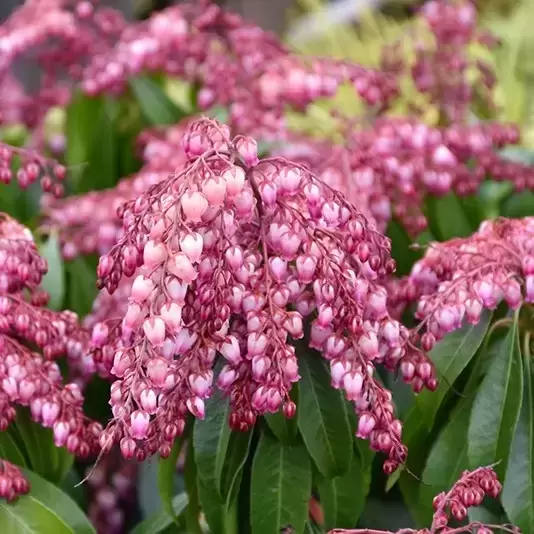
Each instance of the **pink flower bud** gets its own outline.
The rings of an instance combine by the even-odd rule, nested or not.
[[[432,158],[433,163],[440,166],[455,166],[457,163],[457,159],[449,149],[443,145],[439,145],[434,151]]]
[[[269,259],[269,267],[270,271],[277,281],[283,281],[287,276],[287,271],[288,267],[287,262],[282,259],[278,257],[274,257]]]
[[[259,161],[258,154],[258,150],[257,143],[253,138],[245,137],[240,139],[236,142],[236,146],[238,154],[240,155],[244,162],[247,167],[251,167],[257,165]]]
[[[234,246],[226,250],[225,254],[225,258],[230,267],[235,271],[239,269],[243,266],[244,258],[242,248]]]
[[[104,323],[97,323],[93,328],[91,340],[92,345],[97,348],[102,348],[106,343],[108,338],[109,330],[108,326]]]
[[[383,318],[387,313],[387,293],[383,290],[377,290],[368,295],[368,308],[374,318],[379,319]]]
[[[222,391],[226,391],[233,383],[237,377],[237,372],[228,365],[225,365],[222,369],[218,377],[217,381],[217,385]]]
[[[13,401],[17,399],[19,394],[18,390],[18,386],[17,382],[14,377],[7,377],[2,380],[2,387],[3,391],[7,394],[9,398]]]
[[[284,375],[288,381],[292,383],[297,382],[300,378],[298,371],[298,363],[296,357],[288,357],[283,366]]]
[[[195,395],[201,398],[205,398],[209,391],[212,385],[213,379],[213,371],[208,371],[202,374],[194,374],[190,375],[188,379],[190,384],[191,390]]]
[[[278,181],[284,192],[284,193],[292,195],[299,189],[301,183],[302,177],[301,170],[297,167],[293,168],[289,167],[285,167],[280,170],[278,177]]]
[[[133,439],[125,437],[121,439],[120,444],[121,453],[125,459],[132,459],[134,456],[136,448],[136,445]]]
[[[54,442],[57,447],[63,447],[66,443],[69,436],[69,431],[70,431],[68,423],[61,421],[59,421],[53,424],[53,430]]]
[[[387,320],[382,326],[381,333],[383,337],[391,347],[397,346],[399,344],[400,332],[399,324],[395,321],[391,320]]]
[[[130,432],[131,436],[135,439],[141,440],[146,438],[149,426],[150,420],[149,414],[144,411],[140,410],[136,410],[131,414],[130,419]]]
[[[376,420],[372,414],[365,413],[360,416],[358,423],[358,427],[357,431],[356,436],[361,439],[367,439],[375,427],[376,425]]]
[[[284,327],[291,336],[295,340],[304,338],[303,323],[302,316],[297,312],[288,312],[286,318],[284,322]]]
[[[165,383],[167,377],[168,365],[164,358],[153,358],[148,361],[147,366],[147,376],[152,383],[157,387],[163,387]]]
[[[175,334],[179,332],[182,326],[182,307],[173,301],[172,303],[167,303],[162,307],[160,311],[160,315],[163,320],[171,333]]]
[[[202,237],[199,233],[195,232],[193,233],[189,233],[183,236],[180,240],[180,248],[187,256],[192,263],[197,263],[200,259],[203,249],[203,241]]]
[[[42,407],[42,414],[41,412],[42,422],[43,426],[47,428],[52,427],[56,420],[59,415],[60,410],[60,406],[56,403],[50,402],[45,402]]]
[[[267,371],[271,365],[271,359],[264,356],[254,356],[252,359],[252,371],[254,379],[258,381],[263,378]]]
[[[457,322],[457,317],[452,307],[448,307],[440,309],[436,312],[435,316],[440,328],[446,333],[450,332],[454,330]]]
[[[335,389],[339,389],[343,382],[343,378],[351,369],[351,363],[347,361],[343,360],[336,359],[331,361],[330,364],[331,381],[332,385]]]
[[[188,191],[183,194],[181,200],[181,206],[187,221],[196,222],[200,222],[208,207],[208,201],[203,193],[195,191],[192,192]]]
[[[143,252],[143,258],[144,264],[149,268],[153,268],[158,266],[162,264],[168,257],[168,253],[166,247],[163,243],[156,243],[151,240],[146,243]]]
[[[142,315],[141,311],[141,307],[135,303],[129,304],[123,319],[123,326],[129,329],[132,329],[136,327]]]
[[[365,333],[359,338],[358,342],[358,346],[364,355],[367,359],[372,360],[379,356],[379,351],[378,349],[379,345],[377,336],[374,332],[370,331]]]
[[[155,414],[157,410],[157,398],[155,393],[153,389],[144,389],[140,395],[140,403],[143,410],[150,414]]]
[[[222,178],[226,181],[227,185],[227,190],[228,194],[234,196],[240,193],[244,187],[245,181],[245,171],[241,167],[235,166],[228,169],[222,173]]]
[[[297,257],[296,264],[297,271],[300,282],[305,283],[312,283],[317,264],[317,260],[311,256],[307,255],[302,255]]]
[[[202,191],[204,194],[210,206],[218,207],[222,205],[226,197],[227,183],[225,179],[221,177],[216,177],[212,176],[206,180],[202,187]]]
[[[196,280],[198,276],[198,273],[188,257],[185,253],[179,253],[172,257],[171,257],[167,263],[167,268],[170,272],[183,281],[189,284]]]
[[[354,401],[358,399],[361,395],[363,384],[363,376],[360,372],[352,371],[345,374],[343,378],[343,386],[346,392],[346,398],[350,401]]]
[[[197,397],[192,397],[194,398],[186,400],[187,409],[196,417],[202,421],[205,417],[205,406],[204,402],[201,398]]]
[[[335,358],[341,355],[345,351],[346,347],[346,342],[336,334],[333,334],[328,337],[325,344],[325,350],[327,354],[327,359]]]
[[[118,377],[123,377],[127,370],[131,367],[132,363],[131,359],[130,352],[123,349],[118,349],[114,356],[113,367],[111,373]]]
[[[168,276],[165,281],[166,286],[168,294],[176,303],[182,306],[185,304],[185,299],[189,285],[188,283],[180,280],[174,277]]]
[[[134,302],[141,304],[145,302],[155,288],[154,282],[150,279],[146,278],[142,275],[138,275],[135,279],[132,285],[131,293],[131,297]]]
[[[241,355],[239,344],[237,339],[233,336],[228,336],[224,342],[220,345],[219,351],[228,362],[236,366],[240,364],[242,360]]]
[[[176,354],[180,355],[184,354],[191,349],[191,348],[198,339],[198,335],[197,333],[186,328],[182,328],[178,334],[175,338]]]
[[[322,350],[324,343],[328,337],[332,333],[332,329],[329,327],[324,327],[319,324],[317,320],[312,322],[310,336],[310,347],[318,350]]]
[[[150,317],[143,322],[143,330],[146,337],[150,343],[156,347],[161,347],[165,341],[166,331],[165,324],[164,320],[160,317]]]
[[[263,354],[268,344],[268,337],[264,334],[260,334],[253,332],[248,335],[247,341],[247,345],[248,357],[251,358],[256,355]]]
[[[528,303],[534,303],[534,275],[530,275],[525,278],[525,301]]]

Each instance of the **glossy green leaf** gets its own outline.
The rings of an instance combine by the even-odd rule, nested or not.
[[[454,193],[450,193],[442,197],[428,197],[427,202],[427,216],[432,233],[438,237],[441,241],[450,239],[456,237],[466,237],[471,235],[476,228],[469,219],[461,203]]]
[[[183,443],[183,437],[181,436],[175,440],[171,453],[167,458],[160,458],[158,464],[158,489],[164,510],[177,522],[178,518],[174,514],[174,510],[172,504],[172,499],[174,495],[174,482],[178,457],[180,453]]]
[[[231,432],[228,421],[230,411],[228,398],[225,398],[220,390],[216,390],[210,399],[206,400],[206,418],[195,422],[193,433],[193,443],[195,454],[195,461],[199,478],[208,486],[212,487],[222,499],[223,495],[221,484],[223,469],[230,439]]]
[[[435,366],[440,383],[437,390],[433,392],[425,390],[418,395],[416,403],[416,411],[418,415],[413,419],[417,425],[424,423],[430,428],[434,422],[435,416],[445,397],[456,380],[471,361],[483,342],[490,323],[492,314],[485,311],[476,325],[466,324],[460,329],[445,336],[432,350],[429,355]],[[404,428],[404,435],[410,437],[411,428]]]
[[[386,234],[391,240],[391,256],[396,262],[396,274],[399,276],[407,275],[410,271],[414,263],[421,255],[420,253],[410,247],[412,241],[403,226],[394,220],[391,220],[388,226]]]
[[[119,114],[119,102],[107,98],[102,100],[97,114],[92,119],[95,123],[92,137],[86,148],[85,160],[80,165],[80,176],[76,183],[76,191],[80,193],[95,190],[100,190],[112,187],[116,184],[119,178],[119,154],[118,149],[117,118]]]
[[[523,362],[524,368],[524,385],[521,411],[513,440],[502,493],[501,500],[510,522],[521,528],[522,532],[534,532],[534,386],[531,357],[529,348],[530,336],[526,340]]]
[[[299,393],[299,409],[298,426],[308,451],[322,475],[328,479],[348,472],[352,453],[353,439],[347,414],[345,400],[341,391],[332,388],[326,362],[313,351],[308,351],[305,357],[299,359],[299,370],[301,377]]]
[[[353,454],[350,467],[347,473],[329,480],[323,479],[318,482],[318,489],[325,520],[326,529],[341,528],[354,528],[363,510],[366,499],[369,492],[371,479],[371,466],[362,464],[358,454]]]
[[[77,505],[70,497],[55,486],[28,470],[24,470],[24,474],[31,485],[31,490],[29,494],[21,497],[14,503],[8,505],[4,500],[0,501],[0,523],[4,532],[11,534],[24,534],[37,533],[42,534],[50,532],[57,534],[94,534],[95,531],[88,519]]]
[[[293,418],[291,419],[286,418],[281,410],[274,414],[266,414],[265,419],[270,429],[277,438],[281,441],[288,444],[294,443],[296,441],[298,434],[298,413],[299,409],[298,394],[298,383],[293,385],[290,393],[290,397],[297,406],[297,412]]]
[[[312,471],[309,457],[303,444],[291,445],[285,445],[279,441],[268,432],[263,432],[253,462],[251,489],[251,534],[279,534],[281,528],[291,526],[295,529],[295,534],[303,533],[307,518],[308,510],[308,504],[311,493]]]
[[[52,430],[41,426],[32,421],[28,410],[20,408],[17,412],[17,416],[14,426],[18,434],[23,441],[26,454],[29,460],[29,466],[31,470],[49,481],[55,483],[59,483],[71,468],[73,461],[73,456],[64,448],[55,447]]]
[[[147,77],[138,77],[130,80],[130,86],[144,116],[149,123],[153,125],[170,125],[176,123],[185,116],[184,111],[179,108],[167,95],[157,82]]]
[[[185,487],[188,498],[188,504],[185,513],[185,519],[188,534],[202,534],[202,530],[199,522],[200,506],[197,483],[197,474],[194,455],[193,445],[193,441],[189,440],[184,469],[184,479]]]
[[[204,482],[198,478],[197,487],[201,508],[211,532],[223,534],[232,534],[234,529],[228,528],[231,521],[231,517],[228,511],[226,504],[214,486]]]
[[[468,435],[468,453],[470,466],[474,468],[483,465],[488,465],[499,462],[495,469],[498,475],[502,478],[505,473],[512,441],[519,416],[523,387],[523,373],[521,359],[521,350],[519,344],[517,315],[501,347],[493,359],[492,364],[477,393],[472,410]]]
[[[25,468],[28,464],[27,460],[24,455],[24,452],[15,440],[13,436],[13,429],[8,429],[8,430],[0,433],[0,457],[12,463]]]
[[[249,432],[232,432],[230,438],[229,444],[222,470],[221,477],[221,497],[226,500],[227,506],[231,506],[234,502],[239,490],[243,467],[247,459],[253,432],[251,429]]]
[[[92,311],[92,306],[98,292],[96,286],[96,269],[91,266],[87,258],[79,257],[74,260],[65,264],[68,277],[68,308],[76,313],[81,317],[84,317]]]
[[[512,218],[519,218],[534,215],[534,193],[525,190],[524,192],[512,194],[503,203],[501,209],[501,215]]]
[[[63,301],[65,294],[65,275],[59,240],[57,233],[53,232],[49,237],[46,242],[39,246],[39,253],[47,262],[48,266],[48,270],[43,279],[41,284],[42,288],[50,294],[50,298],[48,306],[52,309],[57,310],[62,309]]]
[[[163,508],[162,510],[154,514],[136,526],[131,532],[131,534],[157,534],[164,531],[167,528],[173,524],[173,519]],[[188,501],[186,493],[181,493],[173,498],[172,503],[173,511],[176,516],[180,516],[186,508]]]

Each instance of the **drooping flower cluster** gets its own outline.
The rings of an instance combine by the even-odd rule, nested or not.
[[[6,499],[9,502],[13,501],[19,496],[28,493],[29,489],[29,485],[22,473],[19,467],[16,466],[5,460],[0,459],[0,498]]]
[[[492,534],[502,533],[521,534],[520,528],[510,525],[489,525],[474,521],[462,526],[452,526],[448,524],[453,520],[461,521],[466,519],[469,508],[481,505],[484,497],[497,498],[503,489],[492,467],[482,467],[472,471],[464,471],[461,477],[447,493],[443,492],[436,496],[433,503],[434,511],[432,522],[429,528],[417,529],[406,528],[398,530],[396,534]],[[328,534],[394,534],[394,532],[371,529],[333,529]]]
[[[397,304],[418,301],[416,316],[426,325],[428,331],[425,335],[430,339],[440,339],[444,335],[460,327],[464,319],[473,324],[478,322],[484,308],[494,310],[503,300],[511,310],[519,308],[523,302],[534,303],[534,216],[521,219],[499,219],[484,222],[476,233],[467,238],[458,238],[442,243],[431,243],[423,259],[415,264],[410,275],[398,284],[396,294],[390,291],[392,301]]]
[[[182,141],[190,164],[121,209],[124,233],[117,244],[99,261],[100,284],[113,294],[123,278],[135,275],[114,356],[112,372],[118,379],[110,389],[114,421],[101,438],[104,449],[119,439],[124,456],[142,458],[157,451],[168,455],[174,438],[183,430],[187,413],[204,418],[204,402],[216,386],[231,395],[231,428],[246,430],[260,414],[282,411],[290,418],[296,410],[288,395],[293,383],[299,380],[297,353],[289,341],[304,338],[303,318],[312,319],[307,343],[329,361],[333,386],[344,390],[359,416],[358,436],[370,439],[372,447],[390,455],[384,467],[390,473],[407,455],[400,441],[401,423],[394,418],[391,396],[372,375],[377,362],[392,370],[409,363],[415,370],[409,380],[416,391],[437,386],[432,367],[407,330],[387,315],[387,294],[381,283],[396,267],[389,254],[390,244],[343,196],[302,167],[279,158],[258,161],[255,141],[241,136],[231,137],[228,127],[205,118],[192,125]],[[101,347],[107,342],[108,324],[97,324],[94,337]],[[225,363],[217,378],[213,375],[218,352]]]
[[[117,213],[118,208],[125,202],[135,198],[146,191],[151,186],[158,183],[183,166],[186,160],[180,141],[192,119],[188,118],[173,126],[166,128],[144,130],[140,135],[137,148],[145,165],[134,175],[123,179],[113,188],[60,199],[46,199],[44,206],[44,219],[41,225],[41,232],[48,233],[52,230],[58,231],[61,243],[63,256],[67,259],[72,259],[81,254],[106,254],[122,235],[122,225]]]
[[[498,152],[502,147],[519,142],[518,129],[510,125],[487,123],[470,126],[455,125],[445,128],[430,127],[414,119],[399,119],[381,118],[372,127],[361,129],[350,127],[343,146],[307,140],[281,149],[276,153],[289,156],[312,169],[327,183],[346,194],[350,201],[366,210],[377,223],[379,229],[383,231],[392,218],[399,219],[412,235],[418,235],[427,225],[424,203],[427,196],[442,196],[450,192],[463,196],[475,193],[487,175],[496,181],[510,181],[517,191],[534,188],[534,169],[527,165],[505,159]]]
[[[56,446],[66,446],[70,452],[85,457],[96,450],[101,427],[84,416],[82,408],[83,398],[79,388],[75,383],[64,383],[56,358],[65,355],[76,365],[88,348],[89,336],[78,324],[76,315],[68,311],[58,313],[44,308],[48,300],[48,295],[38,287],[47,269],[46,262],[38,253],[29,230],[2,213],[0,220],[0,431],[4,431],[16,415],[15,405],[29,408],[34,421],[53,430]]]

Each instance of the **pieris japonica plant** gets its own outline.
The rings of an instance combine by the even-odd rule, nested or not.
[[[170,8],[130,23],[117,11],[90,1],[27,2],[0,26],[1,113],[4,126],[24,125],[23,142],[0,145],[0,499],[0,519],[10,532],[42,532],[270,534],[275,533],[417,534],[532,532],[534,456],[531,338],[534,327],[534,158],[517,147],[511,158],[507,145],[521,145],[517,127],[495,122],[467,122],[480,89],[489,99],[494,81],[486,65],[468,63],[468,48],[473,41],[497,45],[477,29],[475,8],[468,0],[428,2],[417,16],[435,41],[417,41],[416,68],[396,60],[397,49],[385,49],[382,69],[374,71],[340,60],[298,57],[270,34],[205,0]],[[334,112],[342,142],[311,138],[290,130],[284,117],[287,110],[305,114],[309,104],[332,96],[345,84],[364,102],[369,115],[357,122]],[[407,74],[443,116],[438,126],[425,124],[417,110],[407,117],[389,116]],[[22,58],[39,70],[38,86],[28,90],[15,77],[15,65]],[[169,97],[178,80],[188,90],[187,103]],[[63,117],[50,134],[50,116]],[[457,65],[454,78],[442,74]]]

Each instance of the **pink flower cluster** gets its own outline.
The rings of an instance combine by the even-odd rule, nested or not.
[[[74,365],[82,358],[88,347],[89,337],[79,326],[75,314],[67,311],[57,313],[42,307],[48,302],[48,295],[38,287],[47,269],[46,261],[39,256],[30,231],[2,213],[0,220],[0,429],[4,431],[16,415],[15,406],[29,407],[33,420],[45,427],[53,429],[56,446],[66,446],[70,452],[85,457],[96,450],[101,429],[99,424],[89,421],[83,414],[83,398],[79,387],[74,383],[64,384],[59,366],[54,360],[65,354]]]
[[[503,300],[511,310],[520,308],[521,303],[534,303],[534,216],[521,219],[499,219],[484,222],[476,233],[467,238],[458,238],[442,243],[431,243],[423,259],[415,264],[410,275],[397,284],[396,293],[390,292],[392,302],[398,305],[418,301],[416,317],[427,326],[427,336],[430,340],[442,338],[446,334],[460,327],[464,319],[473,324],[478,322],[484,308],[494,310]]]
[[[259,161],[254,140],[242,136],[232,137],[227,126],[205,119],[193,124],[182,140],[189,162],[185,168],[147,190],[120,210],[124,233],[112,250],[100,259],[98,270],[101,285],[111,294],[121,287],[121,280],[134,276],[126,311],[122,318],[111,371],[118,379],[110,389],[114,421],[101,437],[104,449],[119,440],[124,456],[142,458],[157,451],[167,456],[175,437],[183,431],[187,413],[203,419],[206,401],[216,386],[229,394],[231,402],[230,426],[246,431],[261,414],[283,410],[287,418],[293,415],[296,407],[289,397],[291,386],[299,379],[297,354],[289,341],[304,338],[304,319],[312,320],[307,343],[329,361],[333,386],[344,390],[359,416],[358,436],[370,439],[372,447],[389,455],[384,469],[391,473],[407,454],[401,442],[401,423],[394,417],[391,396],[373,376],[376,363],[392,370],[409,364],[416,370],[408,380],[416,390],[436,387],[432,366],[407,329],[387,315],[387,295],[382,283],[395,269],[389,242],[342,195],[302,167],[277,157]],[[100,348],[109,343],[110,325],[105,322],[94,326],[93,342]],[[218,376],[213,375],[218,352],[224,364]]]
[[[14,465],[7,461],[0,459],[0,498],[6,499],[9,503],[21,495],[27,494],[30,488],[28,483],[18,466]]]
[[[466,519],[469,508],[481,505],[483,500],[487,496],[495,500],[500,494],[502,487],[492,467],[482,467],[472,471],[464,471],[460,478],[448,492],[442,492],[435,497],[433,502],[434,512],[431,528],[415,529],[407,528],[398,530],[396,534],[495,534],[499,532],[514,534],[521,534],[520,528],[509,525],[489,525],[474,521],[462,526],[452,526],[448,524],[453,520],[461,521]],[[394,534],[394,532],[371,529],[332,529],[329,534]]]
[[[349,128],[343,147],[329,143],[298,139],[296,145],[283,147],[274,153],[287,156],[314,170],[327,184],[347,194],[347,198],[374,219],[383,232],[392,218],[398,219],[413,236],[426,229],[427,222],[423,205],[427,196],[441,196],[451,192],[463,196],[475,193],[488,175],[494,180],[511,182],[517,191],[534,188],[534,171],[532,167],[505,159],[498,152],[503,146],[519,143],[518,129],[510,125],[486,123],[470,126],[430,127],[415,119],[380,118],[372,127],[364,129]]]

